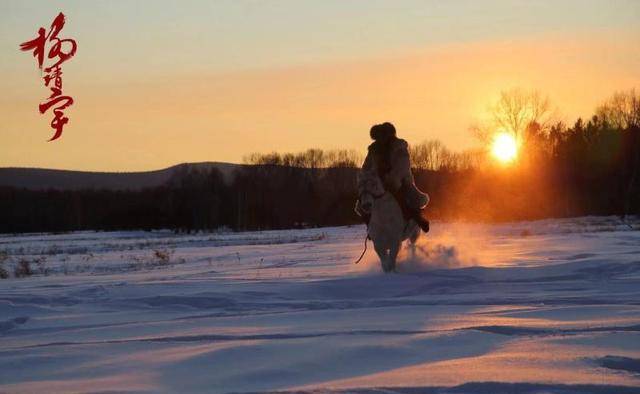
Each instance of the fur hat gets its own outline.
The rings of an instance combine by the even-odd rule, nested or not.
[[[390,122],[386,122],[381,124],[377,124],[371,127],[370,132],[370,136],[373,140],[377,141],[382,140],[386,140],[392,137],[396,137],[396,130],[394,126]]]

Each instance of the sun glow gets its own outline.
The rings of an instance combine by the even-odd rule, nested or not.
[[[513,135],[509,133],[504,132],[500,132],[495,135],[492,143],[491,152],[494,157],[499,161],[503,163],[509,163],[513,161],[517,156],[517,143]]]

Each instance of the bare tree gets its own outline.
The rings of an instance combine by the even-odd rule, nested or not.
[[[243,163],[251,165],[269,165],[302,168],[306,168],[314,170],[322,168],[337,167],[358,167],[359,163],[363,161],[362,155],[354,150],[339,149],[335,150],[307,149],[306,151],[295,153],[286,152],[281,154],[276,152],[266,153],[251,153],[243,157]]]
[[[443,164],[443,160],[447,153],[446,147],[438,140],[428,140],[410,147],[410,155],[412,163],[412,167],[424,170],[438,170]]]
[[[410,153],[412,168],[420,170],[432,170],[436,171],[440,170],[459,171],[466,170],[479,167],[481,152],[469,150],[460,152],[453,152],[449,150],[438,140],[428,140],[418,144],[414,145],[410,147]]]
[[[332,150],[325,153],[327,167],[357,167],[359,163],[363,161],[362,157],[354,150]]]
[[[621,129],[626,129],[635,126],[640,126],[640,94],[634,89],[617,92],[596,109],[596,114],[598,117],[612,126]]]
[[[283,159],[278,152],[271,152],[273,153],[264,154],[256,153],[252,153],[243,157],[243,163],[253,165],[283,165]]]
[[[531,125],[535,124],[535,130],[542,133],[548,132],[557,119],[557,113],[553,108],[550,101],[547,96],[542,96],[539,92],[534,90],[528,91],[518,88],[514,88],[506,91],[502,91],[499,98],[494,104],[489,107],[489,111],[490,119],[488,123],[472,125],[471,130],[482,142],[487,142],[495,132],[500,131],[512,134],[520,144],[527,139],[527,130],[531,129]]]

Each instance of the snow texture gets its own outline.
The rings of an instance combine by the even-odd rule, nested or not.
[[[640,393],[640,221],[605,216],[570,219],[496,224],[432,223],[432,232],[420,240],[416,251],[402,251],[398,274],[383,274],[371,245],[361,264],[352,264],[362,251],[365,231],[363,226],[281,231],[176,235],[170,232],[89,232],[0,236],[0,266],[10,278],[0,280],[0,392],[248,392],[285,391],[305,393]]]

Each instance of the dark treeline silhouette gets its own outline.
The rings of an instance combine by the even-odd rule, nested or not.
[[[356,198],[356,177],[363,155],[355,151],[311,149],[298,154],[286,153],[254,154],[245,157],[245,166],[239,166],[232,177],[225,179],[217,168],[204,169],[184,166],[163,186],[127,191],[102,190],[40,191],[9,187],[0,187],[0,232],[55,232],[77,230],[157,229],[168,228],[183,232],[210,230],[225,227],[236,230],[273,229],[352,224],[360,222],[353,209]],[[525,122],[516,116],[504,116],[503,119],[518,118],[519,124],[511,132],[518,137],[521,147],[517,162],[509,166],[503,166],[490,159],[486,151],[451,152],[435,140],[411,146],[411,155],[417,185],[430,194],[431,202],[426,211],[429,219],[452,220],[498,221],[591,215],[627,215],[640,213],[640,96],[633,90],[615,95],[601,106],[589,121],[578,120],[570,127],[544,116],[544,111],[527,109],[521,113],[537,114]],[[541,108],[548,108],[548,102],[535,95],[525,95],[512,96],[506,95],[501,98],[511,112],[517,106],[512,103],[532,103]]]

